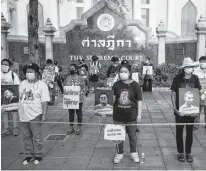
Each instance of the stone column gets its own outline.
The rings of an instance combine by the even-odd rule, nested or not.
[[[196,23],[197,37],[197,44],[196,57],[197,62],[201,56],[205,56],[206,54],[205,47],[206,49],[206,21],[202,15],[201,15],[199,20],[198,21],[197,25]]]
[[[164,63],[165,63],[165,39],[167,30],[163,22],[161,21],[159,25],[156,29],[156,31],[158,39],[158,58],[157,63],[158,65]]]
[[[3,59],[7,59],[9,58],[8,49],[7,36],[9,32],[8,29],[12,27],[11,26],[6,20],[4,17],[3,13],[1,13],[1,60]]]
[[[54,32],[56,31],[55,27],[53,27],[53,26],[49,18],[48,18],[44,28],[43,29],[45,37],[45,42],[46,56],[46,60],[49,59],[53,60],[53,47],[52,40],[54,36]]]

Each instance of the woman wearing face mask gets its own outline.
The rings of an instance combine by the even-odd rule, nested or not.
[[[71,64],[69,68],[70,75],[68,75],[64,83],[64,86],[80,86],[80,98],[79,109],[76,110],[78,124],[76,129],[75,134],[77,135],[81,134],[81,130],[82,116],[82,108],[84,100],[85,85],[84,81],[80,75],[78,75],[78,66],[75,64]],[[69,135],[73,133],[74,133],[74,126],[73,128],[74,116],[75,110],[73,109],[69,109],[69,117],[70,127],[68,132],[66,133]]]
[[[139,155],[138,155],[136,146],[137,144],[136,125],[131,125],[131,126],[128,124],[136,124],[137,122],[137,117],[139,121],[141,119],[142,107],[142,96],[141,89],[138,83],[132,80],[131,77],[131,67],[127,64],[122,64],[124,65],[120,66],[119,73],[120,80],[114,83],[113,87],[114,93],[113,119],[115,124],[119,124],[122,125],[127,124],[126,127],[126,131],[127,131],[130,143],[130,147],[131,157],[134,163],[139,162]],[[123,158],[123,142],[122,142],[117,145],[117,152],[114,158],[114,163],[120,163]]]
[[[171,95],[174,112],[175,118],[176,123],[181,124],[183,125],[176,125],[176,139],[178,155],[178,159],[181,163],[185,161],[184,149],[183,140],[183,134],[184,124],[187,123],[194,123],[194,119],[197,114],[193,114],[190,116],[185,116],[179,112],[179,88],[197,88],[201,91],[201,86],[198,78],[196,75],[192,74],[194,70],[194,67],[197,67],[198,65],[192,61],[190,57],[186,57],[188,58],[184,58],[182,66],[183,73],[177,75],[174,79],[171,87],[172,93]],[[193,158],[191,154],[191,151],[193,139],[193,126],[195,125],[186,125],[186,137],[185,146],[186,158],[188,162],[192,162]]]
[[[202,88],[203,92],[201,93],[203,93],[200,100],[200,113],[199,115],[195,117],[195,123],[200,123],[200,115],[202,111],[203,107],[204,109],[204,114],[205,130],[206,128],[206,97],[205,99],[206,95],[206,56],[201,56],[203,57],[200,57],[199,61],[200,67],[196,68],[195,67],[194,74],[197,75],[200,81]],[[199,127],[200,126],[196,124],[195,126],[194,124],[194,130],[197,130]]]
[[[30,65],[28,65],[25,71],[26,79],[22,81],[19,87],[20,98],[19,99],[19,117],[23,127],[23,138],[25,153],[26,157],[23,162],[23,165],[26,165],[33,160],[34,160],[34,164],[39,164],[41,161],[43,157],[43,148],[42,125],[42,121],[46,120],[48,102],[50,101],[50,96],[48,87],[45,82],[42,81],[38,79],[39,71],[39,67],[37,64],[33,63]]]
[[[12,64],[10,60],[6,59],[3,59],[1,62],[1,84],[4,85],[19,85],[20,83],[20,81],[18,75],[14,72],[11,71],[10,68]],[[17,111],[6,111],[2,110],[3,119],[4,123],[4,129],[2,131],[1,135],[4,136],[8,135],[12,132],[11,131],[8,124],[8,116],[10,112],[13,119],[13,127],[14,125],[13,134],[14,136],[18,136],[19,133],[17,125]]]

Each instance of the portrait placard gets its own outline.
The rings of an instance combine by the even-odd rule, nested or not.
[[[43,71],[42,77],[42,81],[43,81],[47,84],[51,83],[49,82],[54,82],[55,76],[55,70],[51,70],[45,69]]]
[[[104,138],[105,140],[120,141],[125,141],[125,126],[119,125],[109,124],[105,126],[104,133]]]
[[[19,85],[1,85],[1,109],[3,109],[5,111],[14,111],[18,110],[19,93]]]
[[[179,88],[179,112],[184,115],[188,115],[200,113],[199,112],[200,98],[199,94],[199,90],[196,88],[186,88],[188,89],[184,88]]]
[[[80,86],[64,86],[63,104],[63,109],[79,109],[80,93]]]
[[[200,82],[201,85],[204,93],[206,96],[206,78],[199,78]],[[206,105],[206,99],[204,100],[202,100],[200,101],[201,105]]]
[[[139,73],[137,71],[136,73],[132,73],[132,79],[138,83],[139,83]]]
[[[107,116],[112,116],[113,112],[113,90],[103,89],[97,89],[95,92],[95,115],[98,116],[106,117]]]
[[[153,75],[153,66],[143,66],[143,75]]]

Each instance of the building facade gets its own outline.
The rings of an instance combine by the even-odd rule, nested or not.
[[[206,0],[124,0],[125,5],[126,7],[125,11],[127,12],[129,20],[139,20],[146,26],[152,28],[152,35],[156,37],[156,28],[160,21],[163,21],[168,31],[176,35],[184,37],[185,36],[195,36],[195,25],[201,14],[206,18]],[[99,0],[39,0],[39,9],[38,7],[39,15],[39,37],[43,36],[43,31],[41,30],[45,23],[47,18],[51,18],[50,19],[53,25],[57,30],[54,35],[58,37],[60,34],[59,29],[69,24],[72,20],[81,18],[82,14],[87,11],[95,5]],[[29,8],[28,7],[29,0],[4,0],[1,4],[1,10],[6,20],[11,24],[10,35],[27,36],[27,17]]]

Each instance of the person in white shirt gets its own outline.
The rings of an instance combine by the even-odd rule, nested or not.
[[[200,83],[202,87],[202,92],[204,92],[206,92],[206,56],[201,56],[199,59],[199,61],[200,67],[196,68],[195,67],[194,74],[197,75],[200,81]],[[204,98],[202,99],[200,99],[200,113],[199,115],[195,117],[195,123],[200,123],[200,115],[202,111],[203,107],[204,109],[204,114],[205,130],[206,128],[206,99]],[[197,130],[199,127],[200,126],[196,124],[195,126],[194,124],[194,130]],[[206,95],[203,93],[204,97]]]
[[[18,75],[14,72],[10,70],[10,69],[12,65],[11,61],[7,59],[3,59],[1,62],[1,85],[19,85],[20,83],[20,81]],[[1,112],[3,116],[4,128],[2,131],[1,136],[9,135],[11,132],[11,131],[8,124],[8,116],[10,112],[13,119],[13,127],[14,125],[13,134],[14,136],[18,136],[18,132],[17,121],[17,111],[6,111],[3,109],[2,108]]]
[[[37,64],[33,63],[26,67],[26,80],[22,81],[19,87],[19,117],[23,127],[23,139],[26,158],[24,159],[23,164],[26,165],[33,160],[33,156],[34,158],[34,164],[40,164],[38,163],[42,160],[43,154],[43,148],[42,125],[42,121],[45,121],[47,112],[48,103],[50,100],[49,90],[48,87],[45,82],[42,81],[38,79],[39,71],[39,67]]]

